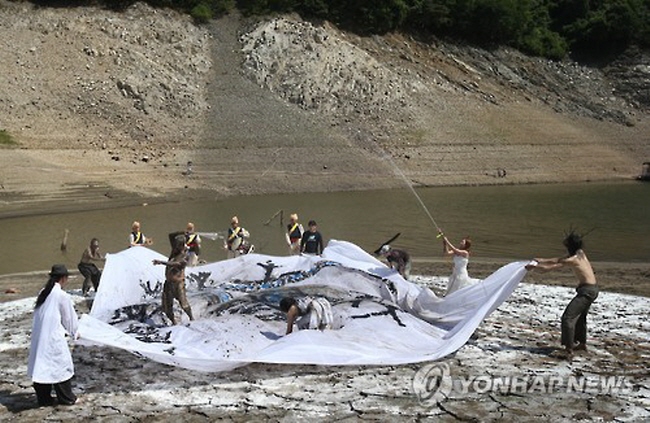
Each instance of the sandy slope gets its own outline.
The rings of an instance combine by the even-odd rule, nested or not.
[[[550,182],[627,178],[637,175],[650,155],[648,105],[642,102],[648,86],[632,82],[643,80],[650,59],[643,52],[608,70],[528,58],[506,48],[490,52],[435,40],[422,41],[396,34],[366,38],[342,32],[328,24],[310,24],[291,16],[258,23],[233,15],[198,28],[182,15],[137,4],[120,13],[92,8],[35,8],[28,3],[0,0],[0,60],[5,64],[0,79],[0,126],[19,143],[17,147],[3,148],[0,157],[0,216],[67,208],[109,207],[141,201],[140,195],[153,199],[276,192],[350,190],[403,186],[395,168],[399,168],[414,185],[447,185]],[[188,160],[193,162],[192,175],[186,174]],[[498,177],[499,168],[507,171],[506,177]]]

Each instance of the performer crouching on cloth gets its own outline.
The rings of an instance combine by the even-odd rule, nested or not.
[[[320,297],[315,299],[308,296],[298,298],[284,297],[280,302],[280,309],[287,314],[287,326],[286,335],[292,333],[294,322],[299,330],[310,329],[316,329],[323,330],[332,328],[333,318],[331,306],[327,299]]]
[[[74,367],[69,347],[65,338],[66,334],[75,339],[77,338],[78,320],[71,298],[62,288],[68,281],[69,273],[66,267],[60,263],[52,267],[49,280],[39,294],[35,306],[27,373],[33,382],[39,406],[50,406],[55,404],[51,393],[54,388],[59,405],[74,405],[77,401],[77,397],[72,391],[71,380],[74,375]]]

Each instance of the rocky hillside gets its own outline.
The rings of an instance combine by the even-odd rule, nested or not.
[[[36,8],[28,3],[0,0],[0,126],[18,142],[19,148],[4,148],[1,198],[7,206],[19,198],[48,199],[75,189],[84,200],[113,198],[124,190],[150,196],[199,190],[227,194],[390,187],[402,185],[401,171],[411,183],[426,185],[517,183],[627,178],[637,175],[643,161],[650,160],[649,126],[650,94],[650,55],[635,50],[603,70],[527,57],[510,49],[487,51],[437,40],[423,41],[397,34],[364,38],[343,32],[328,24],[313,24],[292,16],[252,22],[232,15],[198,28],[181,14],[137,4],[122,13],[92,8]],[[25,165],[46,171],[25,174]]]

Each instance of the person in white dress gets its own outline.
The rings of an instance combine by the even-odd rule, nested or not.
[[[467,268],[469,261],[471,242],[468,236],[462,239],[458,247],[455,247],[441,231],[440,233],[443,240],[443,252],[448,255],[452,255],[453,259],[454,267],[448,283],[445,295],[446,296],[474,283],[476,280],[469,277]]]
[[[61,264],[52,266],[49,280],[39,294],[36,301],[29,354],[27,373],[33,383],[39,406],[49,406],[54,405],[54,399],[51,394],[54,388],[59,405],[74,405],[78,400],[71,387],[71,380],[74,375],[74,368],[70,350],[66,338],[66,334],[76,340],[78,327],[78,318],[73,306],[71,298],[62,288],[67,282],[69,274],[67,268]]]

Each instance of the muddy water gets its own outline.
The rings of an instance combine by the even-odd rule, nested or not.
[[[193,221],[200,232],[226,231],[231,215],[238,215],[243,226],[250,231],[257,252],[278,255],[286,254],[283,231],[290,213],[297,212],[304,225],[311,219],[316,220],[325,239],[340,239],[352,241],[367,250],[373,250],[396,233],[402,233],[392,245],[409,250],[416,260],[441,257],[441,246],[431,220],[410,190],[400,190],[314,194],[271,195],[153,205],[104,210],[1,219],[0,226],[3,241],[0,245],[0,275],[49,269],[52,263],[62,262],[74,270],[82,252],[93,236],[99,238],[101,251],[113,253],[125,249],[132,220],[139,220],[146,235],[155,239],[152,248],[166,255],[170,252],[167,233],[183,229],[188,221]],[[474,257],[515,259],[562,254],[561,240],[564,230],[573,226],[583,231],[593,230],[586,238],[586,247],[593,261],[650,262],[650,184],[629,181],[618,183],[588,183],[578,184],[481,187],[452,187],[417,189],[418,194],[429,212],[454,242],[468,234],[473,240]],[[203,259],[211,261],[226,258],[220,241],[203,240]],[[69,231],[67,251],[59,250],[65,229]]]

